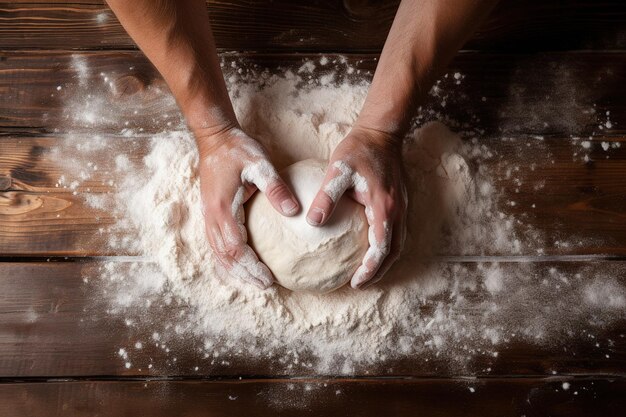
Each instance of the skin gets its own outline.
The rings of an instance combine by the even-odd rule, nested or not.
[[[307,213],[307,222],[321,228],[331,217],[337,201],[345,192],[364,206],[369,224],[369,249],[351,281],[352,288],[364,288],[378,281],[399,257],[405,240],[407,201],[401,162],[402,137],[406,133],[412,116],[437,76],[498,0],[402,0],[387,39],[368,95],[356,123],[331,156],[324,181]],[[129,34],[162,75],[170,88],[195,138],[200,154],[199,172],[207,238],[219,261],[230,274],[262,288],[268,288],[273,282],[272,274],[247,244],[243,205],[256,190],[263,191],[277,211],[286,216],[297,214],[301,206],[277,173],[262,146],[241,130],[226,89],[210,26],[205,0],[108,0],[109,5]]]

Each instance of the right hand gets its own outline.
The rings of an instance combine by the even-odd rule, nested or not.
[[[250,198],[257,189],[264,193],[274,208],[284,216],[294,216],[299,210],[299,205],[295,197],[274,168],[261,144],[236,127],[232,127],[209,136],[196,135],[200,153],[199,172],[201,184],[202,207],[208,240],[217,259],[230,275],[250,283],[264,290],[272,285],[274,279],[269,269],[259,259],[247,242],[243,204]]]
[[[350,189],[350,194],[356,201],[364,206],[368,225],[368,238],[369,246],[359,267],[354,273],[350,285],[356,289],[364,289],[380,280],[400,256],[406,237],[407,197],[402,168],[401,139],[384,132],[355,125],[351,131],[335,149],[331,155],[325,177],[319,190],[308,211],[307,220],[311,225],[318,227],[323,226],[329,220],[341,196]]]

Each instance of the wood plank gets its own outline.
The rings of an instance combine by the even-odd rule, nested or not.
[[[243,357],[234,351],[221,351],[220,360],[204,356],[203,341],[192,335],[170,338],[162,327],[185,308],[174,304],[145,310],[138,317],[114,315],[108,313],[117,294],[99,285],[97,269],[102,265],[98,262],[33,262],[21,263],[1,262],[0,267],[0,377],[149,376],[179,375],[192,377],[230,375],[315,375],[315,370],[304,365],[289,367],[280,361],[281,355],[258,358]],[[418,356],[394,358],[367,366],[367,375],[443,376],[450,375],[496,376],[501,375],[585,375],[589,374],[623,376],[626,370],[626,321],[618,315],[613,320],[601,319],[602,315],[577,313],[579,306],[574,302],[558,307],[562,322],[554,321],[544,341],[516,338],[493,347],[499,354],[469,354],[459,362],[444,352],[426,349]],[[507,274],[535,274],[537,285],[556,270],[570,277],[572,284],[581,288],[597,276],[613,276],[621,286],[626,285],[626,262],[559,262],[534,264],[500,263]],[[490,305],[476,303],[458,309],[457,314],[471,317],[482,316]],[[154,331],[161,332],[161,340],[171,351],[167,352],[150,341]],[[424,301],[423,315],[435,314],[433,310],[439,300]],[[553,300],[568,296],[566,290],[543,298],[549,308]],[[117,354],[121,347],[128,351],[128,358],[122,358]],[[137,340],[144,342],[140,350],[134,347]],[[304,354],[299,362],[304,364],[309,360]],[[363,374],[363,369],[357,368],[357,374]],[[124,364],[128,361],[133,365],[128,368]],[[481,295],[466,294],[475,298]],[[539,315],[547,314],[545,309]]]
[[[626,100],[621,93],[621,86],[626,75],[626,54],[601,52],[579,52],[521,55],[478,53],[461,53],[451,64],[448,77],[442,77],[438,96],[429,98],[423,107],[420,120],[441,119],[490,134],[511,135],[515,134],[560,135],[621,135],[626,133]],[[180,121],[178,110],[161,78],[140,52],[110,52],[0,51],[0,127],[34,129],[45,132],[82,131],[118,133],[125,127],[159,132]],[[231,66],[234,61],[237,69],[298,69],[306,59],[319,59],[320,55],[274,54],[223,54],[226,75],[236,73]],[[312,76],[319,76],[335,69],[339,78],[367,79],[376,65],[376,55],[348,55],[344,64],[338,56],[328,56],[338,64],[317,67]],[[89,94],[101,113],[95,120],[79,117]],[[606,111],[610,113],[612,128],[599,127],[606,121]],[[354,67],[360,75],[345,75],[347,65]],[[458,72],[464,77],[458,81],[451,75]]]
[[[616,417],[624,415],[626,383],[623,379],[590,379],[571,380],[522,379],[456,380],[265,380],[227,381],[120,381],[114,382],[100,381],[4,384],[0,385],[0,413],[6,417],[23,416],[115,416],[130,415],[153,416],[191,415],[232,416],[378,416],[382,415],[405,416],[478,416],[485,417],[511,415],[590,416]],[[568,389],[563,389],[564,382],[570,385]]]
[[[80,198],[66,193],[39,193],[1,192],[0,197],[0,253],[4,256],[20,254],[24,256],[89,256],[110,254],[110,249],[105,249],[107,240],[114,235],[101,233],[105,228],[116,221],[110,214],[89,208]]]
[[[249,50],[304,52],[378,52],[382,47],[397,8],[397,1],[379,2],[352,0],[342,2],[323,0],[314,2],[280,0],[268,3],[263,1],[209,1],[208,6],[217,45],[226,50]],[[528,51],[582,49],[623,49],[626,45],[626,33],[623,26],[626,21],[626,8],[620,0],[606,0],[599,2],[572,0],[555,2],[512,0],[503,0],[466,48],[475,50]],[[109,8],[97,1],[49,2],[21,2],[0,3],[0,48],[62,48],[93,49],[103,48],[126,49],[135,47]]]
[[[547,137],[542,140],[520,137],[503,141],[498,138],[484,139],[484,145],[496,156],[481,163],[483,169],[490,174],[494,185],[500,192],[499,209],[520,219],[519,236],[525,255],[537,255],[540,248],[544,254],[559,255],[588,254],[626,255],[626,137],[597,137],[586,150],[580,142],[561,137]],[[147,150],[148,136],[128,138],[104,135],[104,141],[111,145],[91,153],[90,161],[100,168],[96,171],[90,170],[79,157],[72,164],[79,170],[88,170],[91,176],[75,189],[58,187],[59,178],[65,174],[68,184],[74,180],[70,173],[65,171],[58,158],[53,156],[55,149],[66,146],[62,136],[6,136],[0,140],[0,177],[6,186],[0,193],[0,254],[7,256],[81,256],[130,254],[108,248],[105,242],[112,237],[122,238],[121,234],[107,230],[116,221],[110,212],[93,208],[86,204],[87,199],[99,197],[113,204],[115,187],[108,182],[119,183],[122,179],[115,169],[113,154],[123,153],[139,165]],[[484,247],[487,255],[512,255]],[[535,234],[527,236],[525,230],[534,230]],[[70,152],[64,152],[64,159],[71,158]],[[541,237],[539,246],[535,239],[537,233]],[[458,255],[447,251],[441,255]],[[128,230],[126,236],[131,236],[134,231]],[[590,157],[586,163],[583,155]]]

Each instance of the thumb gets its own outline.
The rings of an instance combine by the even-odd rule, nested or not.
[[[327,170],[325,177],[320,188],[311,205],[307,214],[307,222],[313,226],[321,226],[325,224],[333,213],[337,203],[346,190],[352,186],[351,175],[347,170],[342,170],[335,164]]]
[[[299,205],[294,195],[284,181],[278,175],[267,187],[264,192],[267,198],[275,209],[282,214],[286,216],[293,216],[299,211]]]
[[[255,185],[267,198],[275,209],[280,213],[286,216],[293,216],[299,211],[299,205],[297,200],[289,188],[281,178],[272,164],[267,159],[261,159],[246,167],[242,173],[242,180],[246,181]]]

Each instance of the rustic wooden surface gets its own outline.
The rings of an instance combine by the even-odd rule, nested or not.
[[[623,99],[623,80],[626,75],[626,56],[619,52],[579,52],[530,54],[486,53],[467,52],[459,54],[449,68],[450,77],[442,79],[443,97],[430,98],[426,107],[458,123],[467,123],[484,130],[485,134],[512,135],[534,134],[539,135],[586,136],[595,134],[620,136],[626,133],[626,103]],[[162,92],[166,87],[156,71],[140,52],[130,51],[69,52],[65,51],[0,51],[0,126],[46,132],[83,129],[93,134],[94,126],[100,132],[119,133],[122,127],[136,128],[141,127],[148,131],[160,131],[179,118],[174,102]],[[78,61],[87,68],[84,82],[94,94],[100,94],[110,100],[104,113],[112,119],[95,124],[81,124],[71,118],[65,105],[85,90],[78,89],[79,77],[76,68]],[[225,55],[227,69],[232,61],[244,61],[247,66],[299,68],[305,58],[316,58],[316,55],[246,53],[235,56]],[[376,55],[347,55],[349,64],[363,71],[373,71],[376,65]],[[597,118],[604,115],[609,110],[614,127],[608,131],[599,129]],[[452,76],[456,71],[466,76],[459,86]],[[113,115],[123,114],[128,126],[119,126],[119,121]],[[104,83],[102,73],[110,80]],[[108,82],[114,82],[114,88],[110,88]]]
[[[208,366],[190,346],[178,346],[176,365],[155,348],[133,353],[134,366],[128,370],[116,354],[118,347],[133,344],[138,332],[106,312],[106,294],[94,300],[95,283],[82,281],[101,261],[82,257],[98,255],[128,255],[103,249],[109,235],[98,230],[114,221],[108,213],[86,208],[80,196],[54,186],[61,172],[49,159],[49,153],[67,130],[105,135],[108,141],[119,141],[121,127],[117,121],[83,125],[65,109],[81,92],[73,62],[83,61],[90,70],[86,81],[91,91],[106,98],[111,121],[124,114],[130,126],[156,132],[180,118],[160,77],[125,34],[115,17],[101,1],[35,1],[0,2],[0,415],[300,415],[519,415],[622,416],[625,404],[626,348],[624,319],[596,331],[599,347],[584,337],[563,338],[546,347],[514,342],[502,348],[497,358],[476,358],[462,370],[441,361],[416,358],[369,371],[384,378],[331,379],[303,371],[277,377],[270,363],[238,359],[231,364]],[[488,162],[503,196],[518,203],[504,208],[543,235],[545,252],[552,262],[537,257],[518,259],[532,264],[538,274],[553,267],[568,271],[607,272],[623,284],[626,273],[626,102],[622,91],[626,73],[626,5],[622,0],[584,1],[504,0],[448,69],[465,75],[460,86],[444,78],[442,87],[451,93],[442,107],[441,98],[431,98],[426,108],[458,130],[473,130],[497,156]],[[243,1],[207,2],[219,49],[240,52],[224,56],[226,62],[242,60],[259,68],[298,67],[303,59],[341,52],[366,77],[370,76],[398,2],[347,1]],[[82,194],[111,192],[97,176],[77,190]],[[592,138],[592,148],[585,152],[573,137]],[[611,112],[612,129],[600,128],[605,112]],[[621,143],[623,147],[604,152],[600,143]],[[520,167],[515,179],[505,175],[508,167]],[[102,82],[102,72],[115,84],[111,90]],[[161,366],[147,370],[150,356]],[[144,148],[139,145],[132,157],[140,159]],[[511,262],[505,268],[522,268],[524,263]],[[523,255],[537,255],[530,246]],[[470,263],[481,258],[454,259]],[[579,242],[565,247],[559,241]],[[531,242],[522,232],[522,242]]]
[[[326,52],[378,52],[382,46],[396,10],[398,1],[344,0],[291,1],[287,0],[271,1],[256,0],[252,1],[207,1],[217,45],[226,50]],[[503,0],[474,38],[467,43],[466,49],[515,51],[590,49],[618,49],[626,46],[626,30],[623,23],[626,18],[626,9],[622,0],[585,1]],[[28,48],[127,49],[135,46],[110,10],[100,1],[81,0],[68,3],[24,1],[0,3],[0,48]]]
[[[469,416],[564,416],[571,417],[586,416],[621,417],[626,403],[623,395],[626,385],[623,379],[610,380],[593,378],[575,379],[538,379],[534,378],[508,379],[495,378],[483,380],[452,380],[442,379],[410,380],[383,380],[371,379],[349,380],[304,380],[190,381],[89,381],[7,384],[0,384],[0,412],[5,417],[62,415],[85,416],[171,416],[175,415],[246,416],[376,416],[384,415]],[[569,382],[569,390],[562,390],[563,382]]]
[[[114,295],[105,293],[106,288],[100,285],[96,271],[100,264],[94,261],[84,262],[5,262],[0,265],[0,344],[0,378],[41,377],[155,377],[169,375],[189,377],[247,375],[265,375],[316,376],[311,369],[278,370],[267,360],[254,360],[237,356],[227,359],[230,364],[213,363],[194,348],[194,338],[190,335],[179,342],[167,342],[172,352],[167,354],[150,342],[152,330],[133,327],[129,328],[122,317],[107,313]],[[486,377],[523,375],[542,376],[562,375],[579,376],[588,374],[622,376],[626,360],[626,339],[623,334],[626,319],[607,328],[583,327],[571,337],[566,336],[568,327],[564,326],[558,340],[546,345],[515,341],[503,346],[496,358],[490,355],[478,356],[461,365],[425,352],[423,356],[409,359],[390,360],[368,369],[368,375],[428,377],[473,375]],[[579,273],[588,281],[599,272],[610,272],[604,262],[549,262],[539,264],[531,272],[544,277],[552,267],[572,275]],[[611,271],[626,285],[626,262],[612,262]],[[525,270],[526,264],[506,263],[502,266],[508,275]],[[154,309],[152,321],[166,320],[175,310]],[[128,349],[132,366],[128,369],[118,355],[119,348]],[[458,312],[470,316],[480,316],[485,312],[478,307]],[[564,307],[562,314],[567,317],[577,306]],[[144,346],[139,350],[132,348],[137,340],[144,340]]]
[[[523,221],[519,237],[523,244],[524,255],[537,255],[539,246],[524,234],[524,230],[532,229],[541,235],[541,248],[549,255],[571,255],[594,254],[626,256],[626,141],[622,136],[611,137],[595,136],[593,147],[584,153],[580,143],[558,136],[539,140],[521,137],[513,141],[503,141],[499,138],[483,139],[484,144],[497,156],[482,163],[493,176],[495,184],[503,190],[501,201],[516,201],[515,206],[503,204],[502,209]],[[108,181],[118,182],[110,155],[115,149],[113,145],[93,154],[93,160],[100,168],[75,190],[59,188],[57,182],[63,171],[49,156],[63,139],[57,136],[8,136],[0,139],[0,177],[5,178],[7,185],[0,197],[0,252],[6,256],[93,256],[133,254],[116,252],[104,245],[110,235],[99,230],[112,224],[115,220],[110,212],[89,207],[83,199],[89,195],[100,195],[112,203],[115,186],[108,186]],[[106,136],[108,142],[115,144],[135,142],[135,151],[130,158],[137,163],[146,153],[141,139]],[[601,142],[625,144],[619,148],[603,151]],[[468,255],[513,255],[484,248],[484,252]],[[515,167],[522,168],[513,176],[507,177],[506,172]],[[582,154],[589,154],[590,162],[583,162]],[[533,161],[533,170],[527,164],[530,157]],[[575,152],[580,152],[580,158],[571,158]],[[440,255],[459,255],[449,251]],[[570,242],[566,247],[557,242]]]

